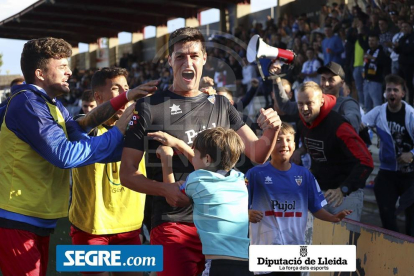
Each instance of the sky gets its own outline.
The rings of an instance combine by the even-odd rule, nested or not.
[[[21,74],[20,65],[20,57],[23,46],[26,41],[0,38],[0,51],[3,55],[3,64],[0,68],[0,75],[11,74]],[[37,1],[38,0],[0,0],[0,22],[24,9]],[[201,15],[202,25],[217,22],[219,18],[219,10],[215,9],[203,11]],[[251,0],[251,11],[254,12],[277,5],[276,4],[277,0]],[[184,27],[185,22],[183,18],[179,18],[168,21],[167,25],[168,31],[171,32],[180,27]],[[120,45],[121,44],[131,42],[131,34],[123,32],[118,35]],[[147,26],[144,31],[145,38],[151,37],[155,36],[155,26]],[[79,46],[79,52],[84,52],[88,50],[88,44],[80,43]]]

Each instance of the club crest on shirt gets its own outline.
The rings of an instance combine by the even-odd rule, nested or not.
[[[215,104],[215,99],[217,98],[213,95],[210,95],[207,99],[213,104]]]
[[[273,184],[272,179],[270,176],[266,176],[265,179],[264,183],[267,184]]]
[[[299,187],[302,183],[302,176],[294,176],[295,181]]]
[[[182,110],[180,109],[180,105],[176,105],[174,104],[170,107],[169,107],[171,110],[171,115],[174,115],[182,113]]]

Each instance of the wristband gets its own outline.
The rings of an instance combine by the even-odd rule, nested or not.
[[[113,109],[117,111],[118,110],[122,107],[124,107],[128,102],[127,96],[127,92],[125,92],[110,100],[110,103]]]

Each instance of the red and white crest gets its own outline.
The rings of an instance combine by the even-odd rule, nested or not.
[[[299,187],[302,183],[302,176],[294,176],[295,180],[295,181]]]

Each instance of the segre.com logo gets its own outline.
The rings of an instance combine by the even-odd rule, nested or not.
[[[94,272],[105,271],[163,271],[163,251],[162,246],[152,245],[58,245],[56,251],[56,270],[61,272],[76,271]]]

